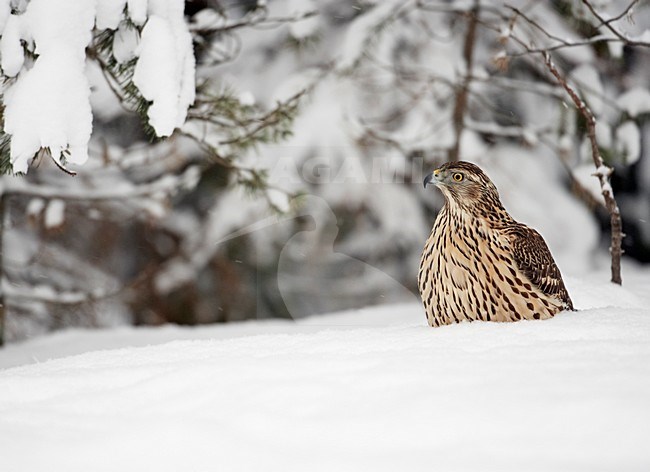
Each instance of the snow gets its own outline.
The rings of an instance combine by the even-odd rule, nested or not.
[[[605,202],[602,193],[603,189],[601,187],[599,180],[595,175],[599,170],[595,171],[592,163],[584,163],[586,164],[581,164],[572,169],[572,176],[578,181],[582,188],[589,192],[593,198],[604,205]]]
[[[123,17],[124,8],[126,4],[126,0],[98,0],[96,3],[96,27],[99,29],[109,29],[116,30]]]
[[[630,117],[634,118],[641,114],[650,112],[650,93],[646,88],[640,87],[634,87],[619,96],[617,100],[618,105],[630,115]]]
[[[128,0],[127,5],[129,18],[137,25],[141,25],[145,23],[147,16],[147,6],[148,0]]]
[[[551,320],[502,324],[477,322],[433,329],[426,326],[420,304],[393,305],[310,318],[299,321],[260,321],[201,328],[123,328],[105,331],[69,331],[10,346],[0,352],[0,436],[3,447],[3,468],[16,472],[43,470],[87,471],[270,470],[500,470],[648,470],[650,458],[646,443],[650,433],[650,334],[650,274],[625,265],[623,288],[606,282],[606,272],[566,281],[579,311],[559,314]]]
[[[137,56],[135,52],[139,44],[140,38],[138,30],[132,27],[127,22],[120,24],[120,25],[113,39],[113,55],[118,63],[123,64]]]
[[[606,121],[602,120],[598,120],[595,125],[595,129],[596,133],[597,141],[600,146],[604,148],[610,148],[612,144],[612,131],[610,125]]]
[[[373,35],[372,33],[378,29],[394,15],[401,8],[407,9],[409,2],[404,2],[401,0],[386,0],[365,14],[360,16],[352,22],[346,33],[344,41],[341,47],[341,55],[338,61],[337,67],[339,71],[346,72],[352,69],[358,62],[365,52]]]
[[[44,219],[44,226],[47,228],[54,228],[62,226],[65,220],[65,201],[60,199],[52,199],[48,204],[45,210]]]
[[[529,127],[525,128],[524,128],[522,136],[526,144],[530,146],[536,146],[539,142],[539,138],[536,131],[533,129]]]
[[[605,176],[609,177],[612,173],[613,172],[612,168],[609,167],[603,164],[599,165],[594,174],[598,177],[601,176]]]
[[[577,84],[595,116],[600,115],[603,110],[603,102],[602,97],[604,94],[604,88],[598,72],[593,65],[586,63],[577,67],[571,71],[571,77]]]
[[[23,16],[12,15],[8,24],[18,20],[23,24],[20,38],[12,36],[11,41],[22,39],[33,39],[38,56],[32,68],[21,73],[16,83],[5,92],[5,131],[11,135],[11,159],[15,172],[26,172],[28,163],[40,148],[47,147],[55,159],[60,160],[64,151],[69,151],[66,161],[81,165],[88,159],[87,146],[92,127],[92,118],[89,100],[89,87],[85,72],[85,47],[89,43],[94,22],[93,10],[84,3],[73,0],[32,0]],[[67,20],[55,21],[59,17]],[[3,43],[3,54],[6,49]]]
[[[318,32],[319,24],[319,18],[316,14],[305,19],[291,23],[289,26],[289,31],[292,37],[299,40],[315,36]],[[299,17],[307,13],[317,11],[316,5],[314,0],[289,0],[289,9],[293,17]]]
[[[189,106],[195,101],[195,67],[191,34],[188,30],[183,17],[183,2],[176,0],[149,0],[149,18],[142,31],[140,44],[135,54],[139,56],[134,72],[133,81],[144,97],[152,103],[148,111],[149,122],[159,136],[170,136],[175,129],[184,123]]]
[[[4,75],[11,77],[15,77],[23,66],[24,60],[24,51],[20,42],[22,34],[22,22],[19,16],[11,15],[4,21],[3,33],[0,42],[1,65]]]
[[[90,101],[94,116],[101,120],[108,121],[116,118],[124,113],[124,108],[107,82],[103,73],[99,65],[95,62],[87,61],[86,66],[86,72],[91,88]],[[111,154],[116,153],[112,145]]]
[[[6,23],[10,16],[11,12],[11,0],[0,0],[0,30],[4,30]]]
[[[265,190],[266,195],[270,203],[279,211],[285,213],[290,210],[290,205],[289,196],[284,192],[280,190],[274,188],[270,188]]]
[[[619,126],[616,130],[616,134],[617,150],[628,165],[637,162],[641,154],[641,134],[636,123],[632,121],[626,121]]]
[[[650,276],[625,268],[623,289],[607,283],[607,273],[566,279],[579,312],[560,314],[554,320],[503,325],[480,323],[457,325],[434,330],[425,326],[422,308],[417,302],[290,321],[262,321],[196,328],[123,328],[99,331],[69,330],[0,349],[0,420],[3,470],[15,472],[49,470],[432,470],[642,470],[650,468],[650,455],[645,445],[649,432]],[[328,200],[309,198],[303,216],[312,215],[316,229],[295,235],[325,241],[293,260],[288,252],[309,246],[294,238],[277,263],[295,260],[299,270],[281,273],[299,280],[279,289],[287,299],[300,281],[319,294],[302,297],[312,306],[331,291],[362,297],[341,268],[373,267],[351,256],[363,253],[388,258],[386,247],[401,247],[400,264],[408,272],[410,248],[420,248],[431,222],[424,217],[423,204],[440,198],[436,192],[420,195],[421,183],[392,185],[406,172],[375,175],[375,163],[386,156],[392,170],[401,164],[384,144],[366,151],[356,144],[364,117],[383,116],[393,107],[379,101],[396,87],[388,82],[368,105],[356,99],[367,91],[338,76],[321,82],[296,123],[293,140],[262,154],[274,181],[300,182],[290,173],[279,174],[281,160],[297,175],[312,163]],[[599,232],[590,214],[563,189],[558,160],[545,160],[541,150],[487,146],[477,134],[468,129],[462,140],[467,156],[483,160],[512,214],[544,233],[565,274],[579,270],[580,263],[561,263],[566,259],[592,263]],[[157,126],[167,133],[183,113],[182,87],[174,90],[158,71],[186,74],[182,42],[176,42],[174,16],[160,2],[128,1],[128,11],[135,23],[145,25],[148,3],[159,8],[145,28],[171,55],[118,34],[112,50],[119,61],[140,57],[142,74],[150,78]],[[250,222],[266,223],[261,208],[238,190],[226,190],[202,226],[189,217],[179,256],[160,272],[155,285],[162,293],[194,278],[228,237],[257,230]],[[382,131],[403,141],[405,149],[444,144],[454,133],[429,129],[429,117],[448,122],[447,112],[428,94],[400,126]],[[273,68],[300,69],[278,56],[273,65],[260,63],[254,73],[242,74],[240,102],[265,104],[284,84]],[[340,25],[332,49],[343,54],[343,70],[362,59],[366,34],[387,18],[378,14],[364,25],[360,15],[350,36]],[[453,80],[458,69],[447,45],[427,46],[421,56],[440,75]],[[335,245],[333,230],[345,234],[347,221],[337,226],[334,202],[369,220],[368,228]],[[76,186],[59,190],[65,194],[96,198],[145,191],[111,183],[93,191]],[[545,120],[524,120],[523,135],[531,146],[545,136],[539,131],[550,114],[530,105]],[[64,207],[56,208],[48,193],[30,203],[31,215],[41,214],[45,200],[51,221],[63,221]],[[75,292],[58,293],[45,284],[32,291],[35,296],[74,300]],[[326,251],[347,263],[306,267]],[[32,264],[29,251],[8,255],[12,266]],[[117,26],[113,4],[93,21]],[[273,189],[264,195],[281,208],[288,204],[283,193]],[[355,281],[388,294],[373,275]],[[179,181],[161,180],[144,190],[177,188]],[[257,232],[269,247],[281,247],[279,238]],[[593,165],[584,168],[602,200]],[[281,45],[265,40],[265,50],[281,54]],[[337,280],[323,280],[323,267],[331,269]],[[191,186],[198,175],[188,173],[183,181]],[[443,100],[450,86],[442,84],[438,100]],[[390,51],[404,51],[380,45],[383,58]],[[22,180],[8,189],[18,190],[29,184]],[[306,279],[317,273],[319,286]],[[345,37],[353,46],[337,47]],[[186,223],[178,214],[173,225]]]
[[[27,205],[25,212],[27,215],[33,218],[37,218],[41,213],[45,207],[45,200],[38,198],[32,198]]]
[[[1,64],[4,76],[17,78],[4,93],[5,114],[4,131],[11,135],[11,160],[14,172],[26,172],[30,161],[41,148],[48,148],[53,158],[62,163],[84,164],[88,158],[88,144],[92,129],[89,80],[87,76],[85,50],[91,40],[91,32],[95,25],[100,29],[117,29],[123,19],[126,0],[98,0],[91,2],[80,2],[76,0],[33,0],[26,5],[24,13],[7,15],[5,1],[0,8],[0,23],[3,27],[0,42]],[[144,97],[153,102],[149,112],[151,123],[159,136],[168,136],[184,122],[188,108],[194,99],[194,61],[191,38],[183,14],[183,2],[179,0],[128,1],[128,11],[132,13],[134,23],[141,25],[149,12],[150,17],[144,28],[134,80]],[[124,62],[134,57],[137,38],[134,32],[120,28],[115,40],[114,51],[117,61]],[[25,62],[22,41],[27,44],[37,56],[32,65]]]
[[[627,36],[627,39],[632,42],[646,43],[646,46],[650,41],[650,29],[646,29],[641,34],[633,36]]]
[[[255,105],[256,102],[255,97],[252,92],[248,91],[243,91],[245,92],[241,92],[238,96],[238,101],[239,101],[241,105],[250,107]]]

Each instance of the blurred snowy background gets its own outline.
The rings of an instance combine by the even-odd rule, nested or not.
[[[96,18],[75,1],[1,0],[0,9],[4,129],[0,149],[4,172],[12,161],[16,172],[29,169],[26,177],[2,176],[2,257],[6,342],[21,340],[66,327],[213,323],[246,319],[291,318],[392,302],[417,301],[415,282],[421,248],[443,199],[437,191],[422,189],[422,177],[445,160],[460,158],[481,164],[498,186],[507,209],[519,220],[537,228],[544,235],[564,275],[579,277],[607,266],[608,223],[581,116],[545,69],[539,50],[546,49],[597,116],[600,151],[615,171],[612,182],[624,219],[626,261],[650,262],[650,48],[650,5],[646,2],[592,1],[299,0],[247,1],[193,0],[141,1],[97,1]],[[49,45],[57,21],[68,31],[82,31],[78,46],[87,53],[76,62],[54,47],[34,49],[40,34]],[[85,110],[81,73],[91,85],[92,128],[87,157],[82,142],[91,110]],[[41,138],[55,135],[51,123],[61,123],[58,149]],[[167,31],[145,21],[155,14],[169,22]],[[43,10],[28,22],[18,19],[31,8]],[[40,57],[51,57],[50,69],[36,69]],[[83,36],[88,21],[97,21],[92,36]],[[191,77],[196,79],[196,91],[187,89]],[[178,102],[163,102],[171,92]],[[77,172],[73,178],[58,166]]]
[[[650,470],[650,212],[650,3],[638,0],[256,0],[0,0],[1,131],[0,136],[0,329],[0,447],[3,472],[282,470],[286,471],[432,470],[531,471]],[[430,330],[414,288],[420,252],[443,198],[435,189],[423,190],[422,177],[450,158],[472,160],[488,171],[512,216],[539,229],[552,249],[577,309],[542,322],[463,323]],[[599,152],[615,171],[611,181],[624,221],[623,287],[609,282],[609,219],[596,177],[584,119],[544,65],[544,51],[596,115]]]

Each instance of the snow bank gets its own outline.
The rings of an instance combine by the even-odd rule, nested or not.
[[[269,470],[485,470],[647,470],[650,464],[646,441],[650,434],[650,297],[650,274],[626,274],[629,289],[601,282],[604,276],[568,281],[579,312],[561,314],[549,321],[504,324],[486,323],[461,324],[433,330],[425,326],[422,308],[418,304],[378,308],[308,319],[300,322],[256,322],[205,329],[214,339],[178,341],[152,346],[101,351],[0,371],[0,440],[3,445],[3,467],[14,472],[42,470],[88,471]],[[42,346],[63,346],[85,337],[88,348],[93,337],[138,343],[155,342],[154,330],[120,330],[115,332],[57,335],[39,340]],[[184,330],[167,328],[160,331],[159,341],[177,334],[197,338],[205,336],[204,329]],[[18,350],[29,351],[30,342],[2,351],[0,358]]]

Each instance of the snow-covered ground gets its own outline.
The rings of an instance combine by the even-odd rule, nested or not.
[[[626,267],[623,288],[609,284],[605,273],[566,280],[579,312],[561,314],[550,320],[507,324],[475,323],[432,329],[426,327],[421,307],[416,304],[389,306],[309,318],[297,322],[263,321],[204,328],[123,328],[105,331],[67,331],[8,347],[0,352],[0,469],[8,472],[73,471],[211,471],[478,470],[549,471],[650,470],[650,271]]]

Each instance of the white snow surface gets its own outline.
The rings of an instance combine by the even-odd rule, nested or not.
[[[503,324],[474,322],[433,329],[426,326],[420,304],[395,305],[309,318],[299,322],[263,321],[199,328],[124,328],[102,331],[68,331],[6,347],[0,355],[0,419],[3,471],[195,471],[274,470],[291,471],[402,470],[561,471],[649,470],[650,394],[650,272],[625,266],[623,288],[609,283],[604,272],[566,281],[578,311],[559,314],[551,320]]]

